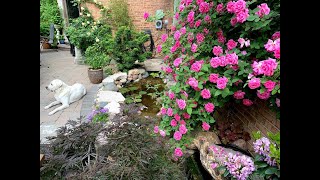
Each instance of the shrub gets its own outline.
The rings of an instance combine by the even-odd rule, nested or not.
[[[62,25],[63,21],[62,17],[61,17],[57,1],[47,0],[41,0],[40,3],[40,35],[45,36],[49,36],[50,24]]]
[[[112,27],[118,28],[122,26],[126,26],[132,28],[132,22],[130,17],[129,16],[128,12],[129,12],[128,8],[128,4],[127,0],[111,0],[109,1],[110,15],[109,22],[114,26]]]
[[[169,38],[165,33],[162,38],[162,53],[167,54],[164,58],[166,65],[163,69],[163,73],[171,76],[176,82],[162,98],[164,103],[161,111],[163,116],[159,128],[162,133],[174,138],[172,142],[174,149],[180,148],[185,151],[185,144],[191,140],[186,137],[194,128],[201,126],[205,132],[210,129],[215,120],[212,115],[218,109],[224,107],[224,103],[234,101],[250,107],[256,97],[270,102],[271,106],[275,107],[278,113],[280,112],[280,28],[279,0],[274,0],[263,3],[255,1],[230,1],[222,0],[218,2],[208,1],[181,1],[177,11],[178,25],[171,27],[172,33]],[[174,98],[169,97],[170,92]]]

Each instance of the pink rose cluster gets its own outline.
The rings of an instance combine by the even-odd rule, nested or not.
[[[203,13],[207,13],[210,9],[209,8],[209,4],[206,2],[201,2],[199,6],[199,9],[200,13],[205,14]]]
[[[195,88],[198,88],[198,82],[194,77],[190,77],[188,80],[187,85],[188,83],[191,87]]]
[[[237,16],[231,19],[231,25],[233,26],[237,23],[242,23],[246,21],[249,16],[249,10],[250,9],[246,8],[246,2],[243,0],[242,0],[235,1],[229,1],[227,4],[227,10],[229,13],[233,13]]]
[[[173,63],[174,66],[177,67],[182,63],[182,58],[176,58]]]
[[[214,46],[212,51],[215,56],[218,56],[223,53],[223,51],[222,47],[218,46]]]
[[[261,5],[258,5],[259,11],[254,14],[258,15],[261,19],[264,15],[268,15],[270,13],[270,9],[266,3],[262,3]]]
[[[226,39],[223,35],[223,32],[221,29],[217,32],[218,41],[219,43],[223,43],[227,40]]]
[[[225,55],[227,56],[223,56],[211,58],[210,63],[211,67],[216,68],[220,66],[221,67],[225,67],[227,65],[237,65],[238,63],[238,55],[237,57],[236,53],[232,53],[230,54]]]
[[[165,137],[166,134],[164,130],[160,130],[158,126],[155,126],[154,128],[154,132],[155,134],[160,133],[161,136],[164,137]]]
[[[205,37],[203,33],[197,33],[196,35],[197,43],[200,44],[204,41]]]
[[[227,46],[228,50],[231,50],[237,46],[237,42],[236,42],[232,39],[231,39],[227,42]]]
[[[278,59],[280,58],[280,37],[279,38],[273,41],[270,38],[268,41],[264,46],[267,51],[269,52],[273,52],[275,57]],[[280,36],[280,34],[278,35]]]
[[[205,61],[202,60],[194,62],[191,66],[191,70],[196,72],[200,72],[201,69],[203,64],[205,63],[203,62]]]
[[[269,58],[266,60],[264,60],[259,62],[253,61],[255,62],[251,65],[253,70],[253,75],[257,75],[264,74],[266,76],[272,76],[274,73],[275,69],[276,69],[278,64],[275,59]]]

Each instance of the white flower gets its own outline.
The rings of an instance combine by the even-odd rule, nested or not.
[[[84,10],[86,8],[82,7],[81,6],[81,10]]]
[[[87,13],[87,17],[90,17],[92,15],[88,14]]]
[[[85,23],[82,23],[82,26],[85,26]]]
[[[99,2],[98,4],[101,5],[103,3]]]
[[[99,42],[99,39],[98,38],[94,39],[97,41],[95,42]]]
[[[94,22],[94,25],[96,25],[96,22]]]
[[[90,32],[87,32],[88,37],[90,34]]]
[[[98,3],[96,2],[98,1],[94,0],[94,3]]]
[[[88,22],[87,20],[87,24],[90,24],[89,20]]]
[[[84,13],[80,13],[80,16],[84,15],[82,14]]]

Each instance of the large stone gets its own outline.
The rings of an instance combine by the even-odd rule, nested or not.
[[[138,68],[139,74],[143,74],[147,71],[145,69],[141,68],[139,70]]]
[[[137,69],[132,69],[128,71],[128,77],[132,77],[134,75],[138,75],[139,74],[139,70]]]
[[[113,101],[109,103],[103,108],[107,108],[109,113],[116,114],[120,113],[120,104],[117,102]]]
[[[118,91],[118,87],[114,84],[116,83],[109,83],[105,84],[102,90],[107,91]]]
[[[55,123],[44,123],[40,125],[40,138],[41,144],[48,144],[51,142],[45,137],[52,136],[56,136],[57,134],[56,129],[57,131],[58,127]]]
[[[142,78],[147,78],[149,75],[150,74],[146,71],[142,76]]]
[[[120,92],[108,91],[99,91],[97,95],[97,103],[104,102],[113,102],[111,101],[120,102],[124,102],[125,98]]]
[[[114,81],[114,79],[113,78],[109,78],[111,77],[109,76],[105,78],[102,82],[104,85],[109,83],[113,83]]]
[[[231,144],[236,146],[246,151],[248,149],[247,146],[247,142],[246,141],[242,139],[239,139],[235,141],[231,143]]]
[[[147,72],[148,71],[161,71],[161,67],[164,66],[164,63],[162,59],[149,59],[144,61],[144,66]]]
[[[123,72],[119,72],[117,73],[116,73],[110,76],[108,76],[114,80],[118,80],[125,79],[127,78],[127,73]]]

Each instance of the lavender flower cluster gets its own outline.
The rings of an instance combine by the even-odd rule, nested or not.
[[[102,108],[94,110],[87,116],[88,121],[92,121],[92,120],[95,116],[103,113],[103,114],[108,112],[108,109],[106,108]]]
[[[262,159],[267,162],[270,166],[275,166],[276,164],[276,160],[271,158],[270,155],[270,145],[271,143],[269,139],[265,137],[261,137],[263,138],[258,139],[253,143],[254,147],[254,151],[260,155],[264,156],[266,158]]]
[[[226,160],[224,163],[227,169],[230,173],[234,177],[238,180],[246,180],[247,178],[255,169],[254,163],[250,157],[244,155],[240,156],[239,154],[234,154],[230,153],[226,156]]]

